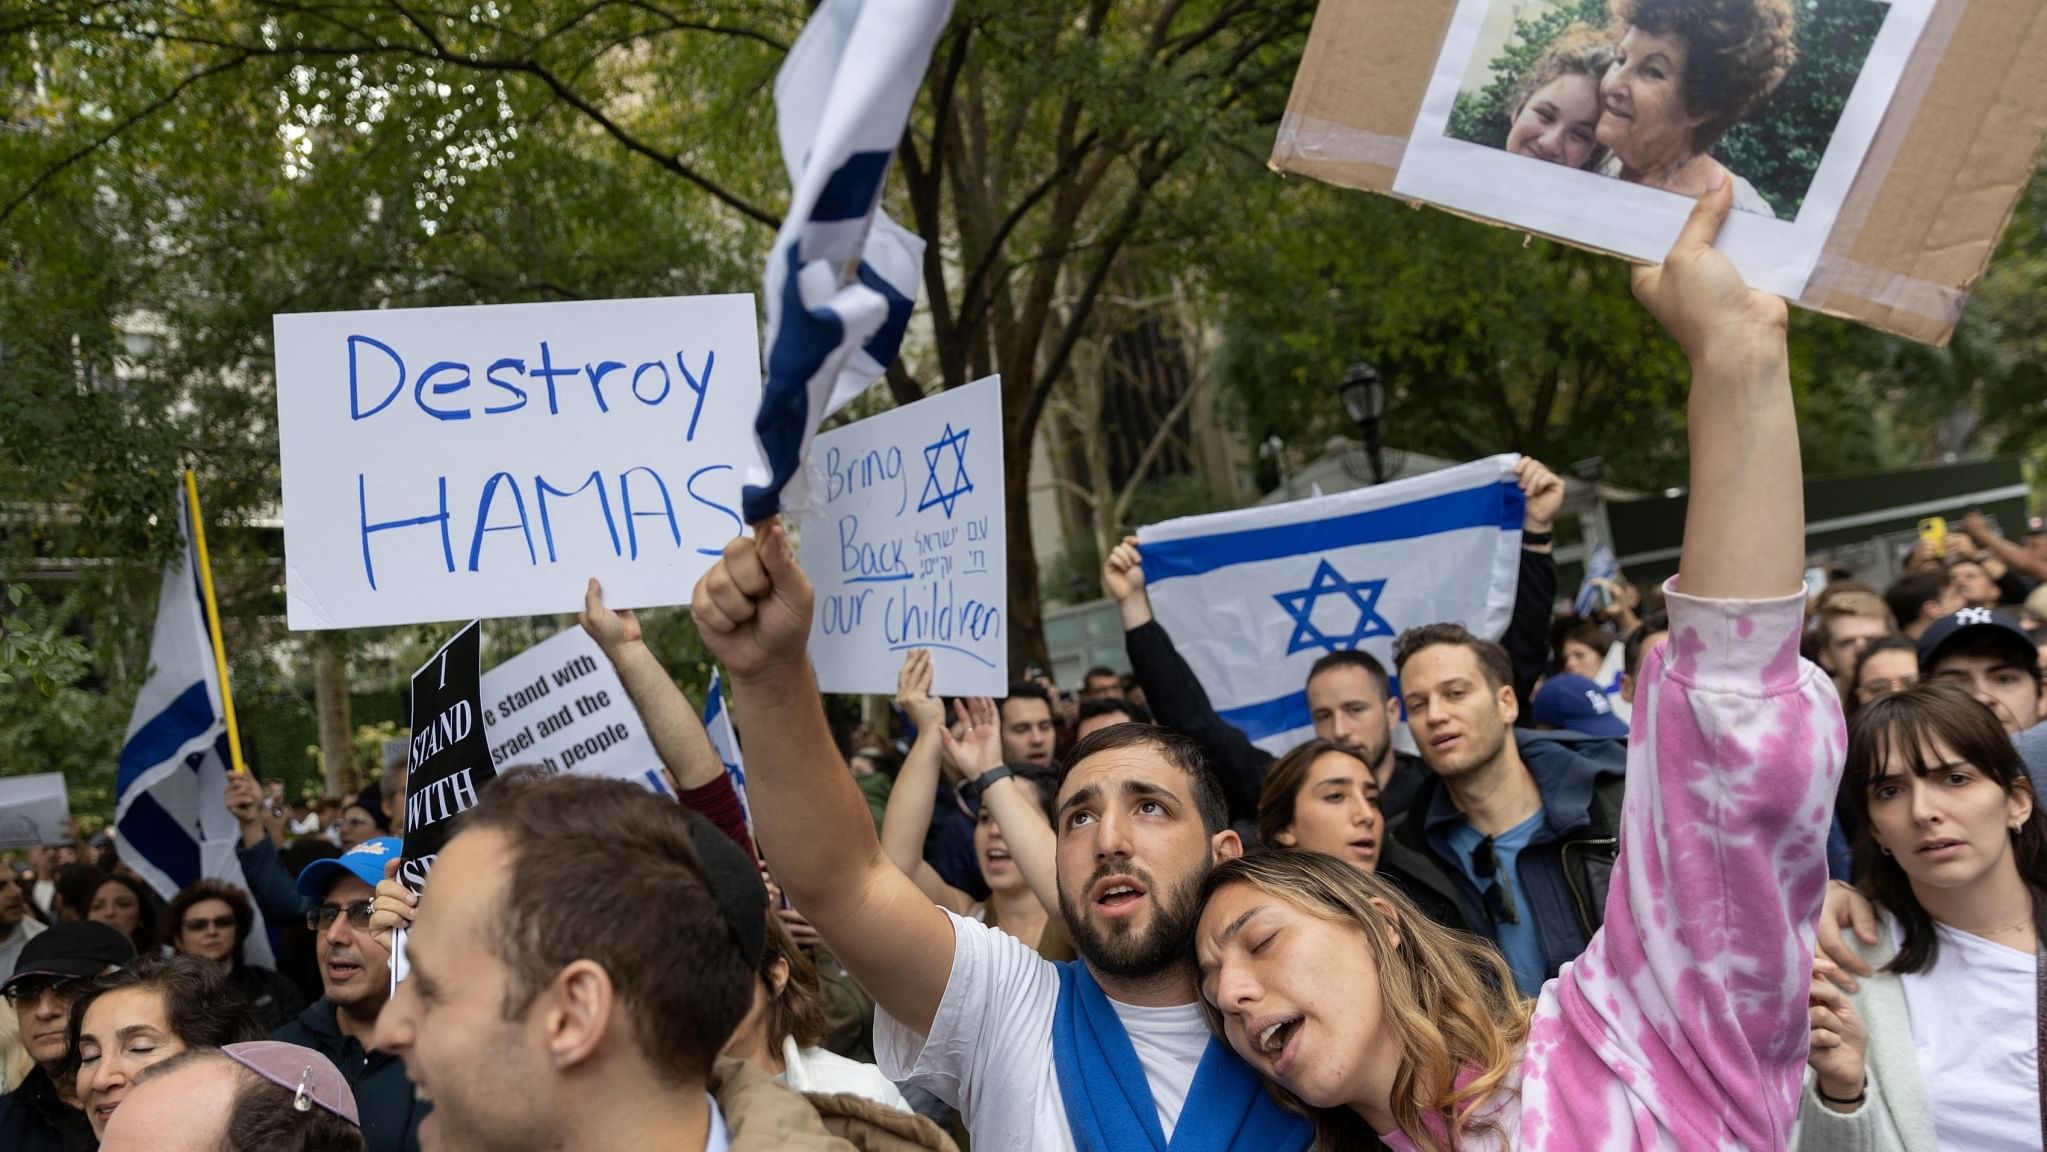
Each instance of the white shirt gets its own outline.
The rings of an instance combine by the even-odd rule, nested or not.
[[[1914,1047],[1941,1148],[1947,1152],[2040,1152],[2041,1128],[2038,1089],[2036,958],[2032,955],[1937,923],[1937,961],[1928,971],[1900,976],[1912,1029]]]
[[[858,1062],[821,1048],[800,1049],[793,1037],[785,1037],[782,1048],[785,1070],[777,1079],[793,1091],[826,1094],[849,1093],[903,1112],[913,1111],[898,1088],[885,1077],[875,1065]]]
[[[1014,937],[950,913],[957,941],[953,966],[929,1036],[920,1036],[878,1007],[875,1016],[875,1048],[880,1069],[889,1079],[923,1087],[960,1110],[977,1152],[1075,1149],[1054,1065],[1052,1037],[1059,987],[1057,968]],[[1111,1000],[1145,1072],[1164,1134],[1170,1139],[1210,1035],[1196,1003],[1158,1009],[1132,1006]]]
[[[706,1093],[709,1104],[709,1130],[705,1152],[729,1152],[730,1142],[729,1132],[715,1099]]]

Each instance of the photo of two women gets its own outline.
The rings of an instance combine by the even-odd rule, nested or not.
[[[1767,217],[1794,220],[1890,6],[1885,0],[1491,0],[1481,40],[1464,73],[1446,134],[1456,139],[1689,197],[1701,195],[1726,174],[1734,184],[1736,209]]]

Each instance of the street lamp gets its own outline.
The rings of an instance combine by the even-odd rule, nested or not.
[[[1360,429],[1374,485],[1385,481],[1380,441],[1380,426],[1385,406],[1385,386],[1377,370],[1369,364],[1361,361],[1352,364],[1346,369],[1339,388],[1341,400],[1347,413]]]

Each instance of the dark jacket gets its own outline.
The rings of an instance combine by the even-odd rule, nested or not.
[[[54,1083],[40,1066],[33,1068],[15,1091],[0,1096],[0,1150],[7,1152],[92,1152],[98,1145],[84,1112],[63,1102]]]
[[[366,1051],[357,1040],[339,1031],[334,1003],[324,997],[311,1005],[294,1021],[273,1032],[272,1038],[313,1049],[328,1057],[342,1073],[354,1092],[367,1152],[419,1152],[418,1126],[429,1112],[432,1105],[417,1100],[400,1057],[377,1050]]]
[[[1134,674],[1157,721],[1201,742],[1222,784],[1233,822],[1255,822],[1258,796],[1275,757],[1252,743],[1245,735],[1218,715],[1197,677],[1179,654],[1168,632],[1155,620],[1125,633],[1126,650]],[[1557,590],[1557,572],[1552,554],[1523,548],[1521,552],[1515,604],[1507,630],[1500,639],[1512,661],[1515,693],[1526,715],[1529,696],[1549,657],[1548,625]],[[1420,758],[1397,752],[1394,772],[1381,796],[1380,807],[1390,820],[1404,813],[1428,773]]]
[[[1522,759],[1534,779],[1543,805],[1544,823],[1517,857],[1517,868],[1530,905],[1519,913],[1533,918],[1542,946],[1546,979],[1555,976],[1562,964],[1578,957],[1602,922],[1615,855],[1626,768],[1626,741],[1517,729],[1514,734]],[[1429,778],[1404,816],[1390,825],[1378,870],[1403,889],[1433,920],[1496,940],[1496,926],[1485,912],[1481,894],[1458,865],[1445,833],[1461,816],[1439,778]]]
[[[274,930],[304,920],[305,915],[316,903],[300,894],[295,887],[294,878],[284,864],[274,843],[266,835],[253,846],[237,844],[236,853],[248,891],[267,924]]]
[[[237,965],[227,978],[227,984],[241,995],[249,1003],[264,1031],[272,1032],[297,1018],[307,1005],[306,998],[294,981],[269,968],[243,963]]]

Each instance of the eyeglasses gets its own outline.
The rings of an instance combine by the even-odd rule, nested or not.
[[[316,932],[324,930],[339,917],[345,914],[351,927],[358,929],[368,929],[374,907],[371,901],[359,901],[344,908],[333,904],[323,904],[306,912],[306,923],[308,928]]]
[[[1495,854],[1493,837],[1487,836],[1481,839],[1472,851],[1472,868],[1475,875],[1486,882],[1480,893],[1487,915],[1496,923],[1518,924],[1518,917],[1509,888],[1497,878],[1499,863]]]
[[[358,814],[345,817],[340,821],[341,824],[352,827],[367,826],[373,826],[374,822],[370,817]]]
[[[39,1002],[45,994],[54,994],[61,1000],[67,999],[76,994],[84,983],[84,979],[63,977],[28,977],[14,983],[5,990],[5,999],[12,1006],[32,1005]]]
[[[231,914],[209,918],[194,918],[183,920],[182,930],[187,933],[196,933],[208,930],[228,930],[236,927],[237,923],[236,917]]]
[[[1889,694],[1905,691],[1917,686],[1919,682],[1918,677],[1899,677],[1882,680],[1869,680],[1858,685],[1856,690],[1860,699],[1867,702]]]

